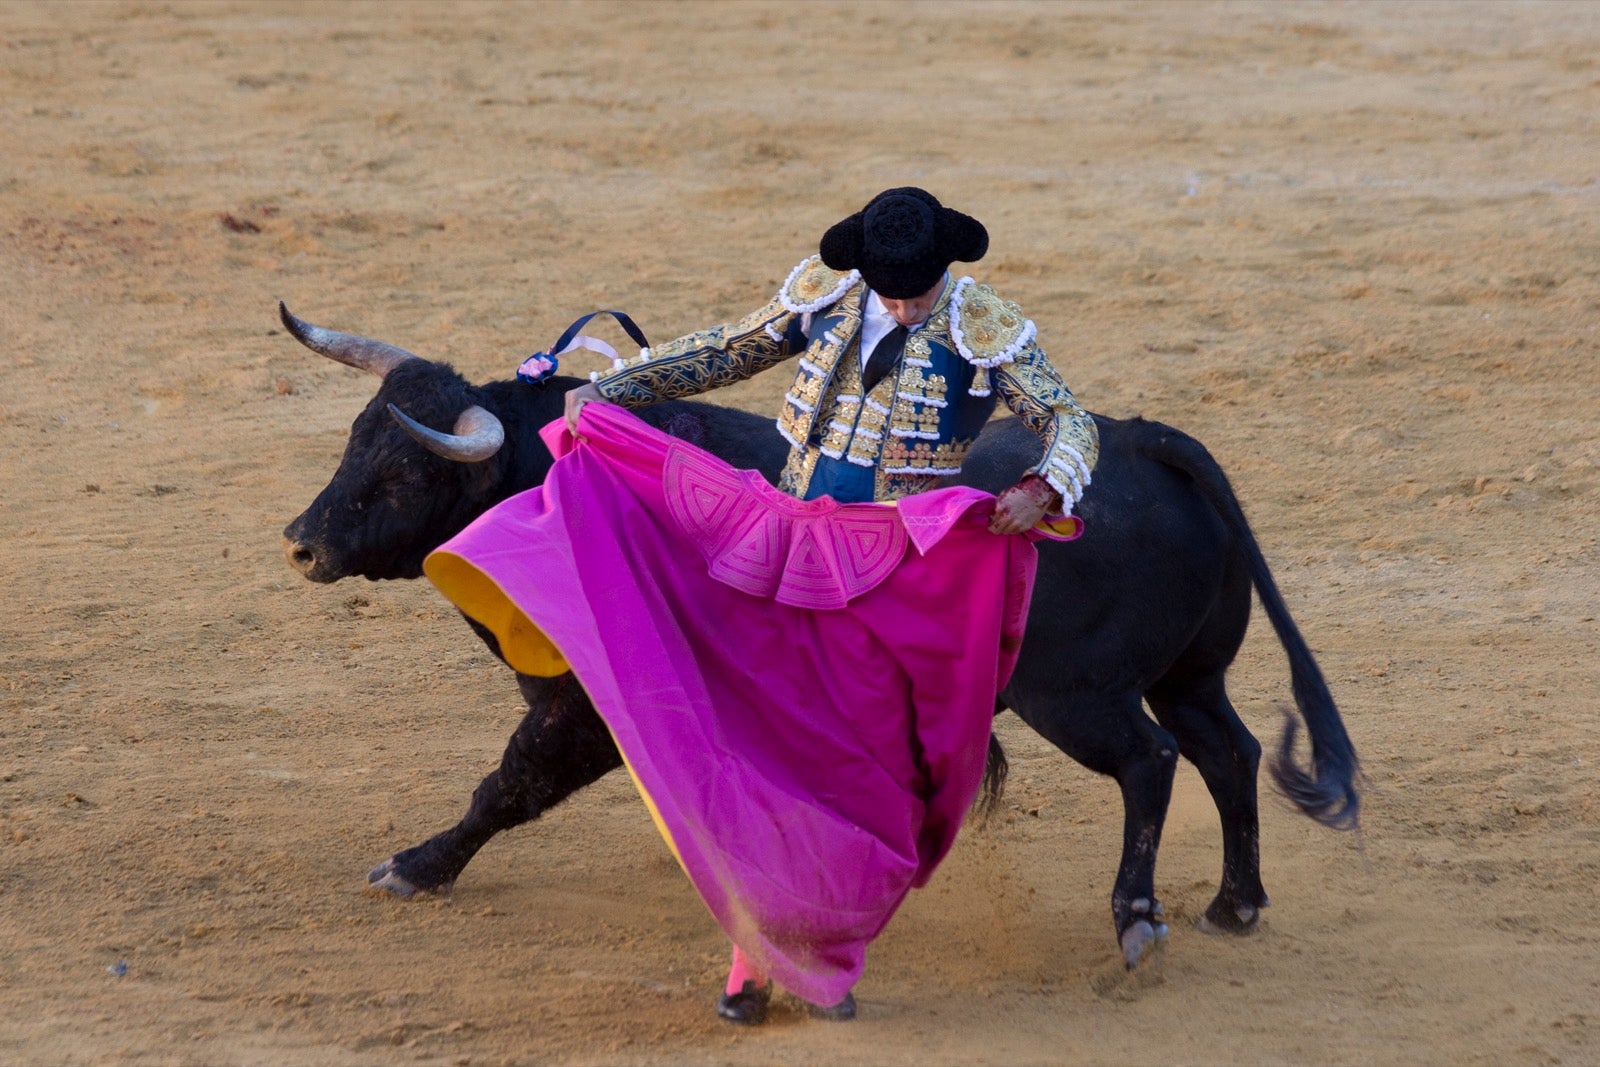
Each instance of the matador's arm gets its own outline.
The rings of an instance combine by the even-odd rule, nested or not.
[[[594,383],[605,400],[633,409],[664,400],[694,395],[748,378],[802,351],[807,343],[799,315],[775,298],[770,304],[734,323],[699,331],[646,351],[619,369],[598,378]]]
[[[1045,442],[1044,455],[1032,472],[1047,482],[1062,498],[1062,511],[1069,514],[1087,487],[1098,456],[1099,445],[1098,430],[1093,418],[1076,400],[1042,350],[1030,340],[1012,360],[990,369],[990,378],[1002,401]]]

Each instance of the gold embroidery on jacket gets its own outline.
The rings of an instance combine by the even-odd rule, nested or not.
[[[1030,343],[1010,362],[992,369],[992,380],[1004,403],[1045,442],[1044,454],[1034,471],[1056,489],[1068,506],[1083,495],[1099,452],[1098,430],[1091,415],[1081,407],[1042,351]]]
[[[891,473],[880,466],[875,483],[875,501],[895,500],[940,487],[943,483],[941,475],[931,474]]]
[[[859,280],[859,274],[854,271],[843,273],[832,270],[821,261],[820,255],[813,255],[797,266],[780,289],[779,301],[790,310],[798,313],[817,312],[833,303]]]
[[[1069,503],[1081,496],[1098,455],[1098,433],[1092,418],[1078,403],[1032,338],[1032,326],[1016,306],[966,278],[946,286],[927,323],[908,337],[900,375],[886,378],[862,398],[858,339],[865,288],[855,279],[829,270],[814,257],[798,266],[773,302],[733,324],[702,330],[657,347],[649,359],[629,360],[624,368],[596,379],[604,397],[630,407],[701,392],[742,379],[791,357],[786,338],[801,303],[815,304],[833,324],[809,343],[776,423],[793,448],[779,485],[794,496],[804,495],[823,450],[860,465],[877,465],[877,499],[891,500],[936,486],[941,475],[958,472],[972,441],[936,441],[942,407],[953,402],[947,378],[930,373],[931,339],[951,344],[957,353],[981,368],[974,389],[991,382],[1000,399],[1046,442],[1044,454],[1036,469]],[[955,336],[958,315],[962,334]]]
[[[621,369],[595,379],[603,397],[626,407],[639,407],[661,400],[693,395],[747,378],[790,357],[783,340],[794,315],[775,300],[733,325],[713,326],[655,347],[649,360],[631,360]]]
[[[778,482],[778,489],[792,496],[803,497],[809,487],[817,463],[821,455],[820,451],[814,447],[791,450]]]

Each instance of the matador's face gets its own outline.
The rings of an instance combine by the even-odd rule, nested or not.
[[[904,299],[892,299],[876,294],[880,302],[898,324],[909,327],[919,325],[927,320],[944,289],[948,276],[946,275],[925,293],[915,297]]]

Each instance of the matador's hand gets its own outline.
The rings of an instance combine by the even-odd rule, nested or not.
[[[997,534],[1018,534],[1030,529],[1061,503],[1060,496],[1045,480],[1031,473],[1019,483],[1000,494],[989,527],[990,532]]]
[[[597,386],[591,382],[565,393],[564,402],[564,416],[569,430],[576,438],[579,420],[579,414],[583,406],[591,402],[606,402]]]

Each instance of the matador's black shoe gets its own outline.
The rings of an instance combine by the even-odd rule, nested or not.
[[[844,998],[836,1004],[826,1007],[815,1005],[808,1005],[808,1013],[812,1018],[834,1022],[842,1022],[853,1021],[857,1018],[857,1008],[855,999],[852,992],[846,994]]]
[[[735,1024],[750,1026],[759,1025],[765,1021],[772,994],[772,985],[770,981],[765,987],[759,987],[752,981],[746,980],[739,991],[733,994],[723,993],[718,1000],[717,1013],[720,1018]]]

